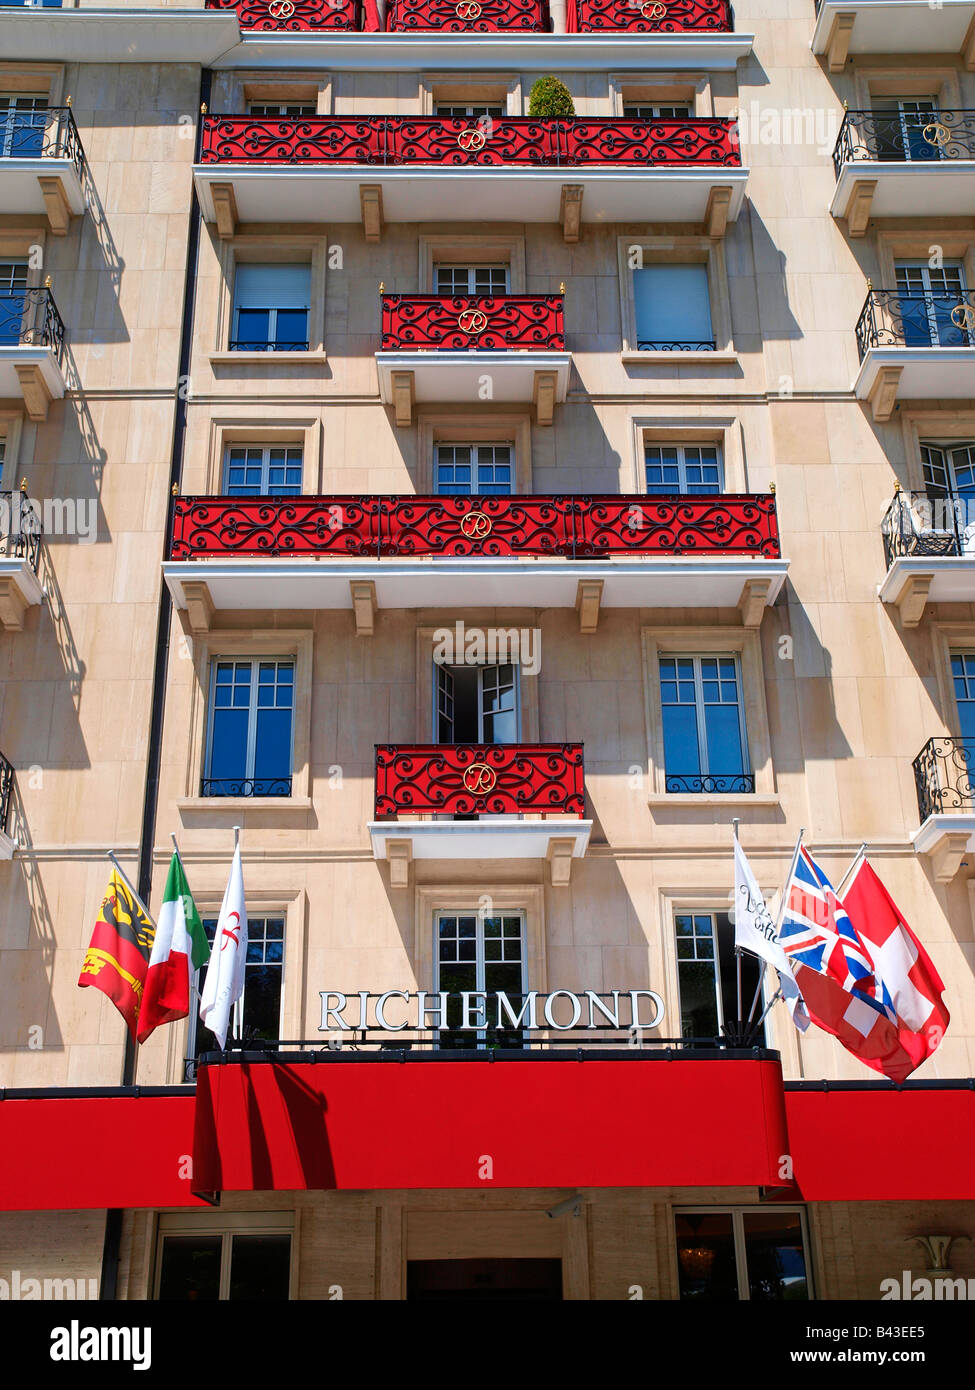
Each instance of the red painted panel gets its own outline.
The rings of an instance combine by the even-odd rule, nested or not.
[[[579,0],[578,17],[578,31],[582,33],[626,30],[640,32],[678,33],[683,32],[729,32],[733,29],[729,0]]]
[[[975,1197],[975,1091],[968,1089],[881,1089],[785,1091],[790,1147],[797,1181],[803,1200],[967,1200]]]
[[[404,813],[482,814],[499,815],[532,812],[582,817],[585,805],[583,750],[582,744],[438,745],[403,744],[376,746],[375,815],[377,819]]]
[[[380,1189],[587,1186],[779,1186],[779,1156],[787,1152],[780,1064],[770,1061],[649,1060],[537,1060],[523,1061],[336,1062],[213,1066],[200,1068],[194,1155],[198,1190]],[[486,1155],[494,1168],[490,1182],[478,1175]]]
[[[185,1096],[100,1096],[3,1099],[0,1104],[0,1210],[59,1209],[92,1209],[204,1205],[192,1195],[192,1150],[195,1097],[189,1088]]]
[[[382,295],[382,351],[429,349],[461,351],[511,350],[564,351],[564,299],[561,294],[542,295],[452,296]]]
[[[205,0],[205,9],[236,10],[241,29],[263,31],[287,31],[354,30],[358,28],[355,0]]]

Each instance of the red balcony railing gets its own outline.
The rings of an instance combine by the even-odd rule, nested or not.
[[[375,818],[393,817],[401,813],[485,814],[493,815],[535,812],[582,817],[584,810],[583,744],[541,744],[481,745],[451,744],[447,745],[376,745]]]
[[[393,0],[388,13],[387,28],[395,32],[429,31],[452,32],[498,32],[503,31],[538,32],[548,29],[541,0]]]
[[[170,555],[173,560],[250,556],[344,556],[353,558],[470,557],[510,558],[532,556],[585,560],[616,556],[721,555],[781,558],[775,502],[773,495],[744,495],[659,497],[638,495],[488,496],[424,496],[176,497]]]
[[[382,351],[419,349],[460,350],[519,350],[564,351],[564,300],[562,295],[458,296],[451,297],[396,295],[387,294],[382,297]]]
[[[578,0],[578,32],[628,31],[672,33],[677,32],[730,32],[733,28],[730,0]]]
[[[285,31],[354,30],[359,29],[358,0],[204,0],[207,9],[234,10],[237,14],[241,29],[264,31]]]
[[[207,115],[203,119],[201,159],[203,163],[326,164],[379,166],[422,165],[458,167],[522,166],[579,168],[590,165],[618,165],[628,168],[690,166],[739,167],[741,162],[736,122],[730,119],[698,118],[639,120],[608,118],[539,119],[528,117],[485,118],[476,122],[460,117],[328,117],[279,118]]]

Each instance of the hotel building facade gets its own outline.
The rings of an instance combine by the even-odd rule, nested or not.
[[[966,505],[975,494],[975,0],[682,0],[390,1],[382,18],[348,0],[223,0],[206,6],[0,6],[0,425],[6,534],[0,559],[0,1137],[0,1277],[94,1279],[114,1298],[874,1299],[906,1269],[975,1277],[974,1235],[975,1043],[975,559]],[[814,1028],[800,1038],[780,1002],[741,1046],[731,893],[732,821],[770,901],[783,884],[799,830],[836,885],[861,845],[944,977],[951,1028],[914,1079],[895,1089]],[[216,919],[238,825],[250,938],[237,1050],[201,1063],[216,1044],[194,1018],[160,1028],[134,1057],[118,1013],[101,993],[76,987],[114,851],[155,914],[175,836],[202,917]],[[547,75],[569,88],[575,115],[529,116],[530,90]],[[745,959],[745,1010],[760,981]]]

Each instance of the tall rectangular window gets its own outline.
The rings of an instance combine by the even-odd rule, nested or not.
[[[520,1011],[525,984],[524,969],[524,922],[521,913],[511,913],[488,917],[477,913],[438,913],[435,921],[437,990],[454,993],[448,1004],[448,1030],[439,1031],[437,1045],[441,1048],[521,1047],[524,1039],[520,1030],[497,1028],[497,1003],[489,997],[499,990],[506,994],[516,1014]],[[464,1029],[460,992],[483,991],[489,995],[484,1027]]]
[[[502,665],[435,666],[435,686],[437,705],[435,712],[437,742],[448,744],[509,744],[518,742],[519,732],[518,689],[518,666],[507,663]]]
[[[938,103],[935,98],[873,98],[871,120],[877,159],[893,161],[928,161],[940,159],[943,153],[936,141],[926,138],[925,131],[930,132],[937,119]]]
[[[966,317],[956,312],[970,303],[962,262],[945,262],[936,268],[925,262],[898,262],[894,266],[903,341],[906,346],[927,347],[962,347],[975,345],[975,331],[967,326]]]
[[[682,1038],[709,1040],[721,1037],[723,1025],[733,1023],[738,1017],[737,974],[734,925],[727,913],[702,911],[676,913],[674,919]],[[746,1021],[750,1015],[757,1021],[765,1007],[761,993],[753,1013],[751,1008],[762,974],[758,960],[747,952],[742,954],[742,1011]],[[758,1030],[760,1046],[765,1040],[765,1024]]]
[[[284,916],[248,918],[248,937],[243,994],[234,1007],[231,1035],[246,1039],[276,1039],[280,1038],[284,951]],[[219,1042],[199,1018],[199,1000],[206,971],[204,966],[197,974],[195,1003],[191,1009],[188,1036],[188,1060],[194,1059],[209,1051],[220,1051]],[[207,918],[203,922],[205,932],[212,946],[218,920]]]
[[[715,495],[723,492],[723,470],[720,447],[716,445],[657,444],[648,442],[645,447],[646,489],[649,495]]]
[[[294,706],[294,659],[217,659],[211,665],[208,734],[202,794],[206,796],[289,796],[291,792]]]
[[[514,469],[514,446],[509,443],[499,444],[438,444],[435,448],[434,472],[435,492],[441,495],[511,495]]]
[[[244,496],[289,496],[301,494],[303,450],[300,445],[249,445],[230,445],[226,450],[223,486],[225,495]]]
[[[638,350],[712,350],[716,346],[712,322],[707,267],[703,264],[659,264],[633,270],[633,286]]]
[[[232,335],[230,346],[232,350],[263,351],[308,350],[308,326],[310,299],[311,269],[309,264],[256,264],[244,263],[237,266],[235,275]]]
[[[16,93],[0,94],[0,158],[35,158],[42,154],[48,118],[48,96]]]
[[[28,264],[27,259],[2,259],[0,263],[0,346],[15,346],[19,344],[25,323]]]
[[[669,792],[720,793],[754,791],[754,776],[748,769],[748,756],[739,664],[735,654],[719,655],[660,655],[659,662],[665,762],[665,789]]]
[[[701,1209],[675,1212],[675,1231],[681,1299],[700,1301],[800,1301],[809,1299],[808,1244],[802,1210],[778,1208]]]
[[[926,493],[946,497],[975,498],[975,440],[941,445],[927,440],[920,443],[920,452]]]

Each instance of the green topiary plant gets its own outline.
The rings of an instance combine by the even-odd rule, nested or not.
[[[531,89],[529,103],[529,116],[541,118],[555,118],[570,117],[575,115],[573,99],[567,87],[558,79],[552,76],[545,76],[536,80]]]

